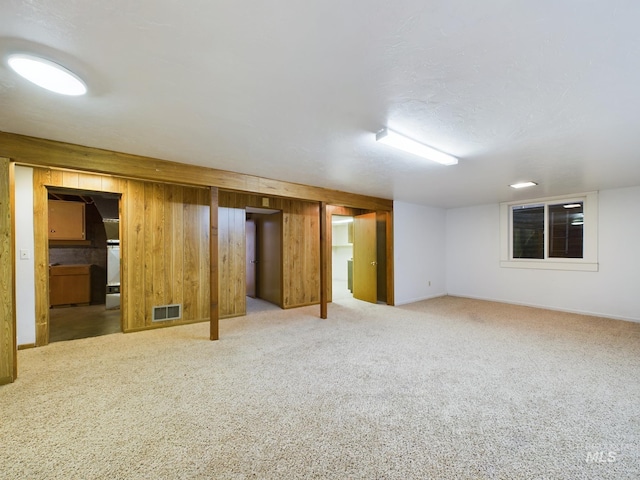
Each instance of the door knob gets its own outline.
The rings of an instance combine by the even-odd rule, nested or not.
[[[377,262],[373,261],[371,263],[372,266],[376,266],[377,264]]]

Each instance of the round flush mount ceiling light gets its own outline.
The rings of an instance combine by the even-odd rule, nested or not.
[[[15,54],[8,57],[8,65],[17,73],[26,79],[41,87],[60,94],[75,96],[84,95],[87,91],[86,84],[76,75],[67,69],[56,63],[39,57],[23,54]]]

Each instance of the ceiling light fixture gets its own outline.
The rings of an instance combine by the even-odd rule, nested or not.
[[[457,158],[428,146],[404,136],[387,128],[385,128],[376,134],[377,141],[404,151],[442,164],[445,165],[454,165],[458,163]]]
[[[538,185],[538,184],[534,182],[529,181],[527,182],[522,182],[509,185],[511,187],[517,189],[529,187]]]
[[[86,84],[76,75],[67,69],[56,63],[42,58],[23,54],[15,54],[8,57],[8,65],[17,73],[26,79],[39,86],[48,90],[61,94],[74,96],[83,95],[87,92]]]
[[[582,204],[578,203],[574,203],[572,204],[566,204],[562,206],[566,209],[578,208],[582,207]]]

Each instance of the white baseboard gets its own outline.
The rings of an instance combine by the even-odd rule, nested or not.
[[[404,305],[421,301],[442,297],[448,295],[445,293],[438,293],[440,294],[436,294],[428,296],[420,297],[405,300],[397,301],[396,299],[395,306],[397,306]]]
[[[626,317],[575,309],[569,309],[553,307],[546,305],[522,302],[509,301],[501,299],[459,294],[446,294],[452,296],[480,300],[496,302],[514,305],[531,307],[549,310],[597,317],[640,323],[640,318]]]

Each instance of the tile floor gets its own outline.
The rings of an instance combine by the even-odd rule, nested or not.
[[[50,309],[50,342],[64,341],[97,336],[121,332],[121,312],[119,309],[113,310],[106,310],[104,305],[91,305],[89,306],[75,306],[56,308]]]

